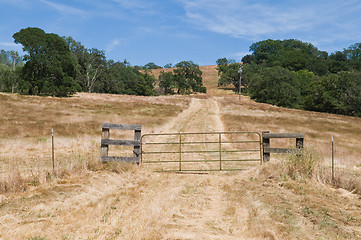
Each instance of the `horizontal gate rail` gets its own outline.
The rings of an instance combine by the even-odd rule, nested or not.
[[[164,171],[209,171],[232,170],[245,170],[238,166],[235,168],[225,168],[224,163],[251,162],[258,162],[262,163],[262,150],[261,135],[257,132],[194,132],[190,133],[172,133],[150,134],[144,134],[141,138],[141,164],[154,164],[171,163],[178,164],[178,167],[170,170],[161,170]],[[199,168],[195,169],[185,169],[184,164],[211,163],[216,163],[219,163],[217,169],[203,169]],[[198,154],[203,157],[208,154],[208,156],[214,156],[209,159],[193,159],[193,154]],[[208,136],[213,137],[213,139],[206,139],[202,141],[196,136],[203,136],[204,139]],[[237,139],[233,140],[226,137],[231,135],[234,139],[237,135],[245,139]],[[237,148],[234,145],[241,145],[247,149]],[[151,160],[146,160],[145,156],[153,156]],[[253,146],[248,148],[246,147],[251,144],[257,144],[257,147]],[[167,155],[164,160],[160,160],[162,155]],[[202,145],[198,147],[206,149],[196,149],[197,145]],[[195,138],[195,141],[190,141],[190,138]],[[246,157],[238,155],[246,154]],[[251,139],[248,135],[253,136]],[[254,156],[255,153],[259,156]],[[146,150],[145,148],[151,148]],[[187,158],[192,157],[192,159]]]
[[[220,151],[218,150],[195,150],[193,151],[182,151],[182,153],[214,153],[219,153]],[[221,153],[222,152],[227,153],[234,152],[232,153],[249,152],[258,152],[261,150],[221,150]],[[161,151],[163,152],[142,152],[142,154],[156,154],[167,153],[169,154],[174,153],[178,153],[179,155],[179,152],[165,152]]]
[[[152,142],[150,143],[143,143],[143,145],[160,145],[175,144],[179,144],[179,142],[168,143],[162,142]],[[222,141],[222,143],[257,143],[260,141]],[[182,144],[192,144],[213,143],[219,143],[219,141],[214,141],[212,142],[182,142]],[[146,134],[142,136],[149,135],[154,135],[152,134]],[[157,135],[159,134],[154,134]],[[160,134],[159,136],[161,136]]]
[[[242,162],[257,161],[261,161],[258,159],[231,159],[229,160],[222,160],[222,162]],[[219,162],[220,160],[218,159],[216,160],[182,160],[182,163],[186,163],[203,162]],[[168,161],[143,161],[143,163],[164,163],[179,162],[177,161],[170,160]]]

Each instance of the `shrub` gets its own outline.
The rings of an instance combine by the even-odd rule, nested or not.
[[[302,153],[298,152],[296,152],[287,157],[284,158],[282,162],[282,173],[281,173],[283,177],[289,177],[294,180],[302,180],[310,178],[316,173],[316,169],[317,169],[320,163],[320,159],[321,159],[316,153],[308,151],[303,151]]]

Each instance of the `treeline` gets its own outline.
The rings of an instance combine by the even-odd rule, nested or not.
[[[267,40],[258,42],[251,45],[250,50],[252,54],[246,56],[242,59],[243,63],[242,81],[243,91],[256,101],[273,104],[278,106],[355,116],[361,116],[361,44],[357,43],[342,51],[338,51],[329,55],[327,52],[318,50],[316,47],[309,43],[302,42],[298,40],[291,39],[289,40]],[[238,91],[239,76],[237,72],[239,70],[240,64],[224,58],[217,61],[220,78],[219,85],[225,85],[233,83]]]
[[[90,92],[119,94],[140,95],[149,96],[158,94],[157,88],[159,84],[153,75],[148,72],[149,69],[162,68],[153,63],[146,64],[145,66],[132,66],[125,60],[121,62],[106,59],[105,52],[94,48],[88,49],[79,42],[70,37],[61,37],[56,34],[50,33],[45,33],[42,29],[36,28],[27,28],[21,30],[13,35],[15,42],[21,44],[27,55],[20,58],[18,52],[1,50],[0,57],[0,91],[7,92],[15,92],[23,94],[57,96],[68,96],[78,92]],[[204,91],[202,84],[202,75],[198,65],[190,61],[184,61],[177,64],[173,83],[177,83],[182,81],[186,83],[185,88],[182,84],[172,84],[172,90],[177,89],[177,93],[184,93]],[[190,75],[189,72],[194,72],[194,68],[199,72],[195,75]],[[193,82],[199,87],[189,87]],[[165,67],[173,67],[170,63]]]

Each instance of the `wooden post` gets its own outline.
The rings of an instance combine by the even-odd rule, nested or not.
[[[109,128],[102,128],[102,140],[105,139],[109,139],[110,137],[110,133]],[[108,156],[109,145],[101,145],[101,156]]]
[[[303,143],[304,139],[302,138],[296,138],[296,147],[298,150],[302,150],[303,148]]]
[[[262,134],[263,151],[263,162],[267,162],[270,161],[270,152],[265,152],[265,148],[270,148],[270,138],[265,138],[264,135],[265,133],[269,133],[269,131],[263,131]]]
[[[138,145],[140,146],[135,145],[134,148],[133,152],[133,156],[137,158],[137,164],[141,163],[140,162],[140,147],[142,146]],[[139,141],[140,143],[141,137],[141,130],[135,130],[134,139],[135,141]]]
[[[301,156],[303,151],[303,138],[296,138],[296,150],[297,150],[296,154],[299,156]]]

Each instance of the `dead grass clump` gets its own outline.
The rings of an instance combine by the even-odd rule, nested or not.
[[[21,174],[18,168],[14,167],[9,172],[7,176],[3,178],[0,182],[0,194],[25,191],[27,190],[29,186],[38,186],[40,183],[40,178],[39,174],[35,173],[32,170],[30,175],[26,177]]]
[[[313,175],[314,177],[315,172],[321,161],[321,159],[317,154],[312,151],[303,151],[302,153],[298,152],[296,152],[288,156],[283,158],[281,165],[282,172],[281,173],[282,177],[286,178],[289,177],[293,180],[301,180],[310,179]]]
[[[20,172],[15,170],[15,171],[8,175],[6,179],[3,179],[0,183],[0,193],[6,193],[11,192],[24,191],[27,189],[28,185],[26,179],[25,179],[21,176]]]
[[[101,163],[99,162],[98,166],[101,167],[97,170],[104,170],[113,172],[119,174],[127,172],[131,172],[135,171],[135,167],[136,168],[139,166],[133,163],[121,162],[115,162]]]
[[[350,172],[345,172],[339,175],[336,175],[333,182],[333,185],[338,188],[342,188],[350,191],[353,193],[361,194],[361,175],[360,171],[354,173]]]
[[[336,167],[335,170],[335,178],[333,179],[332,180],[331,169],[329,166],[322,166],[319,171],[318,176],[318,181],[322,183],[331,185],[335,187],[336,188],[340,188],[344,189],[353,193],[361,194],[361,169],[357,167]]]

